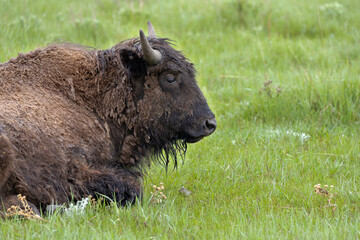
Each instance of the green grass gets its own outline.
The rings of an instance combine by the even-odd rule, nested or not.
[[[141,203],[126,208],[108,207],[88,208],[85,214],[71,217],[59,214],[45,218],[47,222],[13,219],[0,222],[0,239],[86,239],[137,238],[174,239],[356,239],[360,238],[360,173],[360,47],[360,1],[346,0],[336,2],[324,0],[316,1],[275,0],[191,1],[176,0],[172,1],[92,1],[86,4],[82,1],[37,1],[2,0],[0,11],[0,61],[4,62],[22,52],[26,52],[60,39],[100,48],[108,48],[122,40],[137,36],[139,28],[145,28],[147,20],[151,20],[159,36],[168,37],[176,41],[177,49],[181,49],[197,66],[199,83],[217,117],[218,129],[213,135],[189,147],[186,160],[176,171],[167,171],[154,163],[144,182],[144,197]],[[327,206],[326,198],[315,194],[313,186],[318,183],[334,185],[336,211]],[[150,204],[152,185],[164,182],[167,200],[160,204]],[[192,195],[185,197],[178,192],[181,185],[192,191]],[[264,90],[264,82],[270,80],[271,84]]]

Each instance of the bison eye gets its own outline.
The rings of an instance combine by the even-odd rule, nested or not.
[[[168,83],[174,83],[176,80],[175,76],[172,74],[168,74],[166,77]]]

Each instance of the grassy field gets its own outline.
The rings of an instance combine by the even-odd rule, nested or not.
[[[145,29],[147,20],[152,21],[159,37],[167,37],[176,41],[176,48],[181,50],[196,64],[199,84],[217,118],[219,128],[213,135],[189,147],[186,159],[174,172],[171,165],[167,173],[162,166],[154,164],[144,181],[144,199],[134,206],[122,208],[98,206],[86,208],[85,213],[69,215],[55,214],[44,221],[9,219],[0,223],[0,239],[109,239],[113,238],[140,239],[360,239],[360,233],[360,74],[360,1],[348,0],[324,0],[314,1],[276,0],[190,1],[181,0],[165,1],[124,1],[106,0],[88,1],[0,0],[0,62],[6,61],[20,52],[26,52],[59,40],[63,40],[100,48],[108,48],[122,40],[137,36],[139,28]],[[159,204],[151,202],[152,185],[164,182],[167,200]],[[315,184],[334,186],[330,191],[336,195],[321,196],[314,191]],[[193,193],[184,197],[178,190],[183,186]]]

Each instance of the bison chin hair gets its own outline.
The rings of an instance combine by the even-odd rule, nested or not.
[[[164,138],[157,136],[159,137],[152,137],[151,146],[152,144],[152,160],[154,160],[162,165],[164,165],[167,171],[171,158],[174,162],[174,169],[176,169],[178,164],[178,159],[181,159],[183,163],[184,162],[186,155],[187,148],[187,144],[185,140],[182,138],[178,136],[170,138],[172,140],[163,140]]]
[[[184,162],[186,154],[187,148],[187,143],[183,140],[178,140],[164,147],[162,151],[160,151],[156,154],[155,155],[157,159],[161,164],[165,165],[165,168],[168,169],[168,165],[170,161],[170,157],[174,162],[174,169],[177,169],[178,158],[179,156],[183,163]]]

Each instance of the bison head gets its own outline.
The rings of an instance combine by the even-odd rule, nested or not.
[[[151,23],[148,23],[149,36],[147,38],[141,29],[140,32],[140,37],[131,48],[125,48],[121,50],[120,55],[122,63],[126,69],[133,88],[133,94],[136,101],[139,120],[142,126],[146,126],[147,141],[155,151],[160,152],[165,149],[166,159],[169,153],[176,157],[176,152],[181,145],[186,151],[186,143],[194,143],[211,134],[215,131],[217,125],[214,114],[210,109],[206,100],[196,82],[195,75],[196,72],[192,63],[180,52],[175,50],[168,39],[161,38],[157,38]]]

